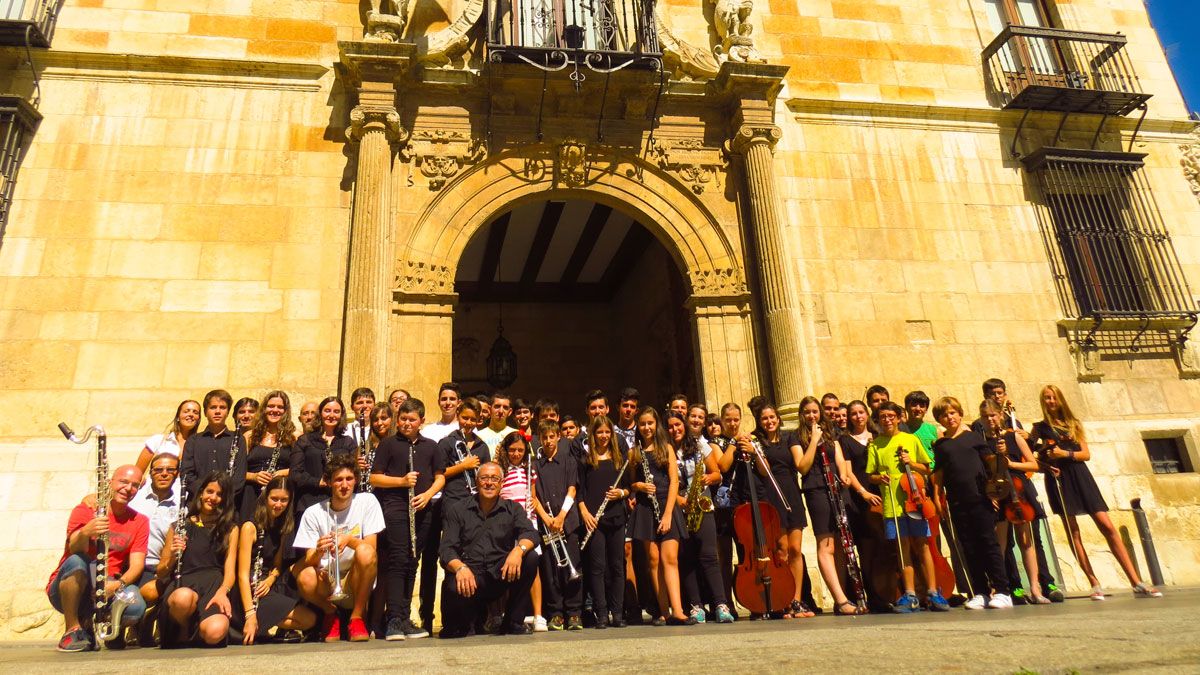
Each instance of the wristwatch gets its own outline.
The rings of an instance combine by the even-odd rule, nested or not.
[[[523,555],[527,553],[530,549],[524,543],[519,541],[517,544],[517,548],[521,550]]]

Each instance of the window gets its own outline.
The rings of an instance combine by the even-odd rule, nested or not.
[[[1072,318],[1134,318],[1193,315],[1197,312],[1173,246],[1143,172],[1142,154],[1056,148],[1042,148],[1024,160],[1027,170],[1035,176],[1044,201],[1039,212],[1044,240],[1065,313]]]
[[[1050,40],[1034,37],[1023,37],[1006,45],[1001,52],[1001,61],[1006,73],[1032,73],[1044,75],[1055,75],[1060,71],[1058,58],[1053,44]],[[1040,0],[985,0],[985,7],[990,27],[994,34],[999,34],[1010,25],[1045,28],[1050,26],[1042,6]]]
[[[0,0],[0,45],[9,45],[24,46],[28,43],[32,47],[49,47],[58,13],[62,0]]]
[[[1162,474],[1193,473],[1194,469],[1184,441],[1182,436],[1161,438],[1147,438],[1143,440],[1154,474]]]
[[[30,138],[42,118],[33,107],[22,98],[10,95],[0,95],[0,245],[2,245],[18,171]]]

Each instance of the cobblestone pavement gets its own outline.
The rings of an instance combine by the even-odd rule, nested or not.
[[[398,643],[275,645],[217,650],[192,649],[167,652],[151,649],[85,654],[60,654],[48,643],[10,643],[0,646],[0,672],[43,673],[60,667],[86,673],[307,672],[345,673],[354,671],[453,672],[643,672],[923,672],[1012,673],[1024,670],[1045,673],[1081,672],[1200,673],[1200,589],[1170,589],[1162,600],[1134,599],[1123,589],[1102,603],[1078,598],[1053,606],[1019,607],[1009,611],[968,612],[959,608],[946,614],[841,618],[824,615],[814,619],[662,628],[641,627],[515,637],[480,637],[449,641],[427,639]]]

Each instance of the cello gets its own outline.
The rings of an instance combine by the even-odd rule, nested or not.
[[[953,568],[943,555],[938,544],[940,537],[940,522],[935,505],[927,495],[925,481],[921,475],[913,471],[908,463],[901,461],[901,465],[904,475],[900,485],[901,491],[905,494],[904,515],[915,520],[924,520],[929,524],[930,534],[926,540],[933,563],[936,582],[943,596],[948,596],[954,593],[956,579]]]
[[[734,510],[732,518],[736,540],[741,544],[742,559],[735,571],[733,588],[736,600],[755,614],[765,617],[775,611],[785,609],[795,596],[795,582],[785,557],[781,558],[776,543],[782,535],[780,515],[773,505],[759,501],[753,467],[754,460],[761,461],[770,476],[769,466],[756,446],[754,455],[742,451],[743,470],[748,484],[750,502],[738,505]]]

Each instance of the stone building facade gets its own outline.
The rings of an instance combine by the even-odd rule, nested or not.
[[[976,404],[985,377],[1005,378],[1023,419],[1036,420],[1040,385],[1058,383],[1088,424],[1095,475],[1145,571],[1129,501],[1142,499],[1168,584],[1200,581],[1197,474],[1156,474],[1145,440],[1169,439],[1186,471],[1199,463],[1200,355],[1190,341],[1200,282],[1200,206],[1196,133],[1141,0],[975,0],[950,4],[925,0],[675,0],[600,3],[574,20],[570,3],[416,0],[405,5],[324,0],[65,0],[48,48],[13,42],[0,53],[0,79],[41,117],[26,141],[0,246],[0,495],[0,637],[51,634],[57,625],[39,588],[59,553],[66,514],[90,485],[91,454],[54,436],[58,421],[106,425],[115,462],[133,460],[145,437],[162,429],[177,402],[221,385],[240,397],[283,387],[297,402],[360,386],[403,387],[432,403],[437,383],[454,376],[484,386],[493,311],[519,357],[518,394],[550,392],[573,409],[592,378],[610,389],[629,383],[657,397],[679,388],[714,407],[767,391],[792,413],[801,396],[833,391],[850,400],[878,381],[900,395],[914,388]],[[1122,576],[1093,526],[1084,534],[1103,582],[1120,589]],[[1073,248],[1072,227],[1121,229],[1123,245]],[[1085,584],[1068,553],[1059,559],[1070,588]],[[607,236],[613,243],[607,264],[590,258]]]

